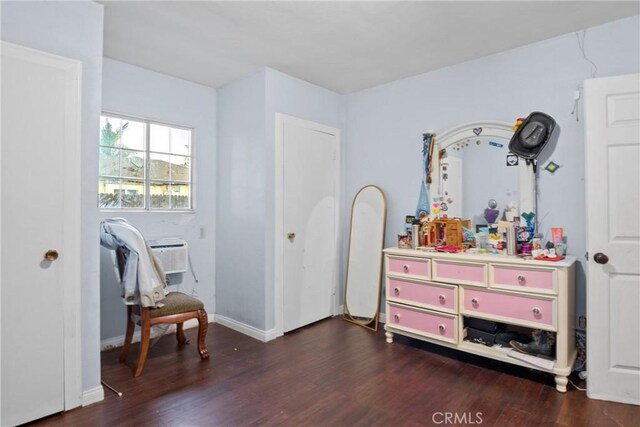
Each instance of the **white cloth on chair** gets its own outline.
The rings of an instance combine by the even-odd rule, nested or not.
[[[166,276],[159,262],[147,244],[141,233],[124,218],[113,218],[102,221],[100,238],[102,246],[111,249],[125,248],[126,260],[124,272],[121,278],[122,286],[122,294],[125,304],[131,305],[138,304],[144,307],[162,307],[161,301],[165,298]]]

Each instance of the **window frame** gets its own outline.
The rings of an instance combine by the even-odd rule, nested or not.
[[[144,150],[132,150],[145,153],[145,176],[143,180],[145,194],[144,201],[144,207],[100,207],[100,202],[99,193],[97,202],[98,208],[101,212],[139,212],[170,213],[195,213],[195,146],[194,142],[195,138],[195,130],[192,126],[176,124],[171,122],[155,120],[137,116],[102,110],[100,114],[100,122],[103,117],[124,120],[128,120],[144,124],[145,130]],[[179,181],[190,186],[189,208],[151,208],[151,184],[154,182],[161,182],[163,181],[151,179],[150,169],[151,153],[167,155],[177,155],[189,158],[189,181]],[[155,125],[188,131],[190,132],[190,144],[189,155],[185,156],[180,154],[151,151],[150,143],[151,137],[151,125]],[[98,166],[98,181],[103,178],[126,179],[126,177],[112,177],[105,175],[101,175]],[[99,152],[98,159],[98,165],[100,165],[100,149],[104,147],[98,138],[98,145]],[[101,125],[99,130],[102,131]],[[169,183],[174,182],[169,180]]]

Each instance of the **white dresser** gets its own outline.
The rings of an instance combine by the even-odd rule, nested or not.
[[[575,256],[556,262],[526,260],[516,257],[493,255],[450,254],[408,249],[386,248],[385,252],[386,290],[386,341],[392,343],[394,334],[399,334],[498,360],[555,374],[557,391],[566,392],[567,378],[571,371],[576,357],[574,319],[574,270]],[[464,339],[464,317],[485,319],[519,327],[556,332],[556,353],[554,366],[542,367],[508,356],[510,349],[474,343]]]

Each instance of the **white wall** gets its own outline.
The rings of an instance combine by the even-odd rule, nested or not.
[[[216,159],[216,89],[182,80],[110,59],[105,58],[103,65],[103,92],[102,103],[103,111],[143,118],[193,128],[194,182],[194,212],[184,213],[156,212],[100,212],[100,219],[116,216],[125,217],[149,239],[161,237],[181,237],[189,243],[191,261],[198,280],[197,286],[191,273],[170,275],[172,288],[191,293],[195,286],[196,296],[203,300],[208,313],[215,312],[215,239]],[[112,259],[112,251],[103,248],[101,254],[101,337],[103,341],[124,335],[126,323],[126,311],[121,299]],[[204,235],[199,234],[204,229]]]
[[[348,132],[346,156],[347,173],[346,198],[350,199],[360,187],[366,184],[378,184],[387,194],[389,210],[387,226],[386,246],[397,245],[396,234],[402,230],[405,215],[414,213],[418,199],[421,176],[421,133],[427,129],[433,129],[440,133],[458,124],[480,120],[496,120],[510,122],[533,111],[543,111],[555,118],[562,130],[556,148],[549,147],[541,156],[541,163],[550,158],[563,165],[554,175],[540,170],[538,210],[540,229],[547,234],[551,226],[564,227],[568,240],[568,254],[577,256],[580,262],[577,269],[577,314],[585,314],[585,226],[584,145],[583,122],[577,122],[571,114],[574,92],[584,79],[591,77],[590,65],[583,59],[574,33],[560,37],[351,94],[348,98]],[[640,65],[640,24],[637,16],[589,29],[586,35],[586,54],[598,67],[598,77],[639,72]]]
[[[344,130],[346,122],[345,98],[341,95],[269,68],[265,68],[219,89],[218,94],[218,192],[217,287],[217,314],[253,328],[264,335],[274,327],[274,242],[275,122],[275,113],[278,112],[317,122]]]
[[[265,134],[265,70],[261,69],[250,75],[224,86],[218,90],[217,105],[218,140],[217,149],[217,189],[216,288],[216,315],[265,331],[265,230],[272,225],[265,223],[265,201],[268,196],[266,188],[267,166],[265,159],[268,151]]]
[[[103,25],[103,6],[89,1],[63,2],[52,1],[42,2],[21,2],[1,1],[1,38],[6,41],[82,61],[82,128],[81,173],[83,185],[81,195],[81,239],[82,255],[81,324],[82,380],[83,390],[88,391],[100,386],[100,343],[99,320],[100,313],[98,224],[96,199],[98,147],[96,143],[98,134],[101,99]]]

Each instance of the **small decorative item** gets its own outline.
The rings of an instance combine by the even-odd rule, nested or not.
[[[532,238],[534,237],[535,233],[535,213],[531,212],[524,212],[526,213],[522,213],[522,217],[524,220],[524,225],[528,230],[531,237]]]
[[[473,129],[473,133],[478,136],[482,133],[483,129],[480,127]]]
[[[503,144],[497,142],[491,141],[490,140],[489,145],[500,148],[504,147],[503,146]]]
[[[559,227],[554,227],[551,229],[552,239],[551,241],[555,244],[554,245],[558,243],[563,242],[563,228]]]
[[[509,153],[506,156],[506,165],[509,166],[517,166],[519,163],[519,158],[515,154]]]
[[[559,169],[561,165],[557,163],[552,160],[551,160],[544,166],[544,170],[545,170],[553,174]]]
[[[516,227],[517,235],[517,239],[518,243],[526,243],[530,241],[532,237],[532,235],[529,230],[528,227],[524,226],[518,226],[520,227]]]
[[[512,201],[507,204],[507,208],[505,211],[505,217],[506,221],[510,222],[514,222],[516,215],[517,217],[518,210],[516,201]]]
[[[412,247],[411,239],[410,234],[406,233],[401,233],[399,234],[398,235],[398,248],[409,249],[413,248]]]
[[[518,118],[515,125],[514,124],[513,128],[514,133],[520,126],[523,122],[524,122],[525,118]]]
[[[562,256],[566,255],[566,253],[567,245],[563,242],[559,242],[555,244],[555,249],[556,253],[558,256]]]
[[[498,205],[495,199],[490,199],[488,202],[488,206],[489,207],[484,210],[484,217],[487,222],[487,224],[493,224],[495,223],[497,219],[499,214],[499,210],[497,209],[496,209]]]

